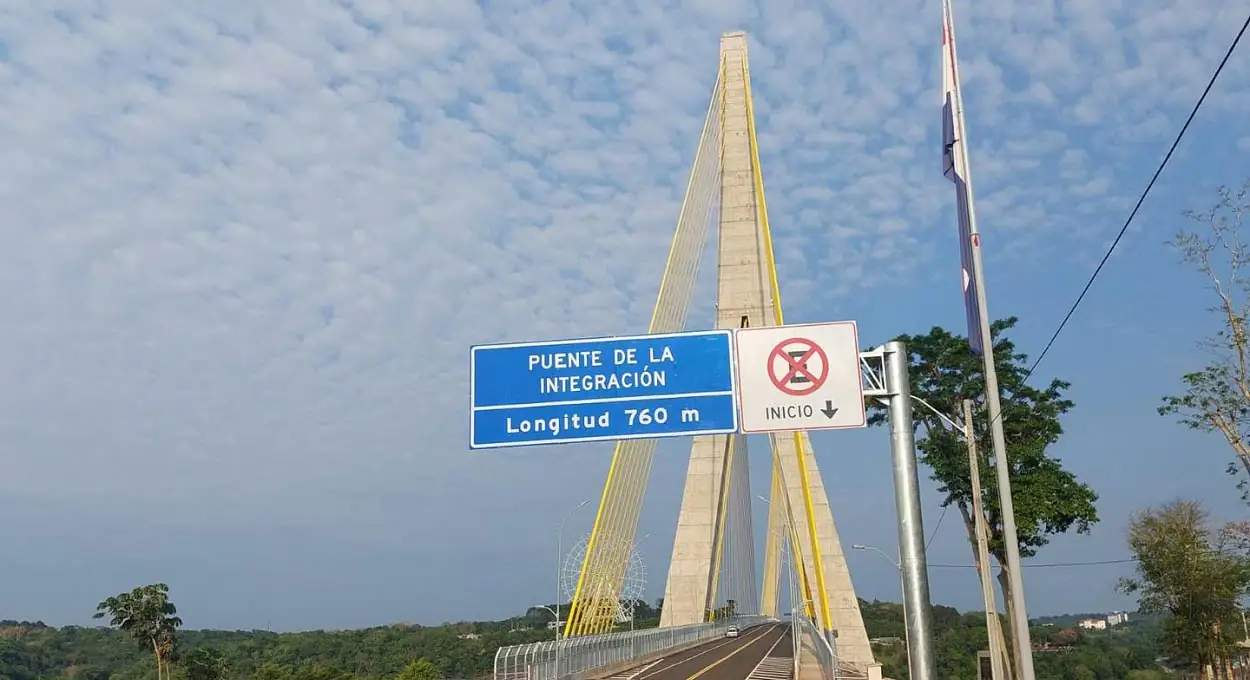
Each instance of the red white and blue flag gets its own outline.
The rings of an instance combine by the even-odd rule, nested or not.
[[[962,274],[962,285],[970,347],[972,352],[979,355],[984,352],[980,322],[978,293],[973,267],[973,248],[979,248],[979,236],[973,223],[971,190],[967,182],[968,174],[967,150],[964,141],[964,124],[952,19],[949,3],[943,0],[942,58],[943,102],[942,110],[943,118],[942,159],[944,175],[954,183],[956,188],[957,215]]]

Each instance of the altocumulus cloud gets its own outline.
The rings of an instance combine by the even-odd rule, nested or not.
[[[313,525],[347,515],[385,523],[398,521],[362,497],[409,488],[447,496],[469,468],[464,462],[467,345],[477,342],[636,331],[645,325],[714,75],[718,33],[742,27],[750,32],[762,146],[788,291],[824,288],[844,295],[907,282],[949,244],[949,190],[938,175],[937,2],[698,1],[694,2],[423,0],[419,2],[292,0],[173,3],[150,0],[46,1],[0,8],[0,328],[0,461],[0,493],[47,503],[70,498],[93,513],[167,507],[189,517],[211,506],[217,524],[264,516]],[[1191,104],[1244,10],[1236,2],[1076,2],[964,4],[959,30],[983,219],[1047,246],[1031,254],[1050,257],[1092,237],[1072,225],[1119,215],[1139,176],[1133,143],[1155,153]],[[1242,59],[1210,109],[1245,144],[1249,79]],[[164,480],[150,491],[116,500],[135,478]]]

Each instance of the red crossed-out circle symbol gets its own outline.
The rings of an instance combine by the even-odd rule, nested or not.
[[[770,380],[781,391],[792,396],[804,396],[814,392],[822,387],[829,375],[829,364],[827,356],[823,349],[812,341],[801,337],[794,337],[778,343],[770,353],[767,363],[767,367]],[[813,359],[818,359],[820,367],[816,370],[810,367]]]

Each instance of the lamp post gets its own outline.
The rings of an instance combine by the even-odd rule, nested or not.
[[[853,544],[851,547],[856,550],[876,552],[892,564],[896,569],[901,571],[901,565],[898,560],[890,556],[882,550],[874,546],[871,546],[859,544]]]
[[[799,619],[800,601],[802,597],[800,593],[795,571],[796,567],[793,553],[793,544],[789,542],[787,534],[788,524],[778,529],[772,529],[778,533],[777,539],[781,542],[779,559],[788,573],[788,596],[790,607],[790,632],[792,640],[791,651],[793,659],[792,668],[793,678],[800,679],[801,665],[801,653]],[[770,502],[759,496],[766,503]]]
[[[630,629],[632,632],[635,628],[635,616],[637,597],[632,597],[630,603],[630,609],[629,613],[630,621]],[[634,545],[634,552],[638,553],[638,548],[645,540],[653,535],[652,533],[645,533]]]
[[[792,586],[797,588],[796,574],[795,569],[805,568],[801,565],[802,557],[793,555],[793,549],[799,545],[798,538],[795,534],[788,506],[783,504],[782,526],[779,533],[775,534],[782,543],[783,549],[781,550],[783,558],[787,551],[791,552],[789,564]],[[772,503],[769,498],[757,494],[756,499],[768,506],[770,510],[770,522],[771,520]],[[794,606],[794,598],[792,593],[791,605]],[[773,527],[769,526],[770,533]]]
[[[780,557],[782,564],[778,567],[788,569],[789,577],[788,581],[790,606],[793,667],[793,677],[798,678],[800,674],[800,636],[802,632],[799,625],[800,612],[816,611],[814,600],[804,598],[799,583],[798,570],[806,569],[801,563],[801,557],[793,554],[798,542],[788,513],[783,519],[783,526],[775,531],[770,525],[770,532],[777,531],[778,540],[781,541]],[[755,497],[771,508],[772,504],[771,500],[761,495]],[[836,640],[827,638],[831,650],[835,648]],[[837,676],[837,668],[834,668],[835,680]]]
[[[927,401],[915,395],[911,395],[911,399],[923,406],[935,415],[953,430],[962,434],[966,433],[964,427],[960,426],[951,418],[937,409]]]
[[[854,544],[850,547],[855,550],[875,552],[880,555],[893,565],[900,574],[900,586],[902,589],[902,568],[901,561],[894,559],[882,550],[874,546],[858,544]],[[908,667],[911,668],[911,650],[907,624],[908,616],[906,598],[904,598],[903,606],[905,644],[908,654]]]
[[[553,676],[553,680],[557,680],[560,676],[560,649],[561,647],[559,637],[559,616],[558,612],[550,607],[543,605],[536,605],[533,607],[545,610],[552,614],[555,618],[557,633],[557,637],[554,643],[554,659],[555,671]]]
[[[582,501],[568,512],[561,521],[557,533],[557,560],[556,564],[557,580],[557,587],[554,613],[556,622],[556,631],[555,636],[557,641],[562,637],[560,613],[561,600],[563,599],[562,578],[562,564],[563,560],[562,535],[566,524],[573,514],[589,503],[590,498]],[[558,644],[557,646],[557,659],[558,657]]]

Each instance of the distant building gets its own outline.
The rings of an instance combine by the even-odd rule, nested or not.
[[[1085,618],[1079,621],[1078,624],[1082,629],[1091,630],[1105,630],[1108,624],[1106,619]]]
[[[1118,611],[1110,614],[1106,617],[1106,622],[1108,626],[1115,626],[1123,624],[1127,622],[1129,618],[1128,613]]]

